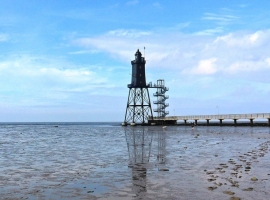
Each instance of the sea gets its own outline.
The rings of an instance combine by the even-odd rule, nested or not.
[[[227,126],[197,126],[193,128],[189,126],[122,126],[117,122],[105,122],[101,123],[0,123],[0,199],[121,199],[229,199],[233,197],[241,199],[270,199],[270,127],[253,127],[243,126],[239,127]]]

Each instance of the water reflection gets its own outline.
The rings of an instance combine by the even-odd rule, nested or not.
[[[133,182],[132,189],[133,191],[138,198],[142,198],[144,197],[147,190],[146,178],[147,176],[147,165],[149,162],[151,152],[152,140],[153,135],[152,134],[147,128],[143,127],[126,127],[125,132],[126,139],[129,156],[129,167],[132,168],[132,184]]]
[[[158,133],[158,151],[157,160],[158,166],[158,170],[163,170],[166,163],[166,131],[164,130],[159,132]]]

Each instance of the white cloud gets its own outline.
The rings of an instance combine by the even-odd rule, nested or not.
[[[204,20],[207,20],[216,21],[220,23],[226,23],[231,22],[239,18],[237,17],[232,15],[224,14],[218,14],[210,13],[205,13],[203,18],[202,16],[203,21]]]
[[[100,53],[100,51],[96,50],[83,50],[81,51],[69,52],[69,54],[73,55],[88,54],[93,54]]]
[[[153,6],[159,9],[162,9],[163,8],[159,2],[155,2],[154,4],[153,2]]]
[[[245,8],[251,5],[249,4],[239,4],[241,5],[237,5],[242,8]]]
[[[242,19],[236,15],[234,10],[226,8],[222,8],[219,10],[217,10],[217,13],[208,13],[210,12],[205,13],[201,19],[202,19],[202,23],[203,23],[207,22],[207,26],[208,28],[211,23],[213,25],[211,26],[216,28],[209,28],[204,31],[199,31],[199,33],[210,34],[218,34],[224,32],[228,29],[230,25],[237,24]]]
[[[213,74],[219,72],[233,71],[237,73],[237,71],[242,71],[239,62],[244,67],[243,63],[251,63],[247,66],[255,66],[245,68],[245,72],[254,71],[254,67],[258,72],[265,65],[267,65],[266,60],[269,57],[268,52],[270,52],[270,30],[263,30],[252,33],[246,33],[242,32],[229,34],[217,37],[213,36],[195,35],[187,35],[179,33],[157,32],[153,32],[150,34],[142,34],[142,32],[133,30],[131,32],[132,37],[127,37],[129,31],[122,31],[116,30],[97,37],[87,38],[81,38],[73,41],[75,45],[83,46],[87,49],[94,48],[99,51],[107,52],[123,61],[131,60],[138,47],[143,51],[143,47],[146,46],[146,58],[148,63],[148,67],[166,68],[184,70],[189,70],[200,62],[199,68],[200,74]],[[213,67],[212,63],[215,63],[216,67]],[[205,73],[203,73],[203,69],[207,69]],[[208,58],[215,58],[215,60],[211,59]],[[209,65],[204,65],[208,62]]]
[[[237,13],[234,10],[226,8],[223,8],[219,10],[218,9],[217,13],[210,13],[208,12],[203,14],[202,20],[210,22],[212,22],[217,25],[220,26],[225,27],[229,25],[237,23],[240,19],[235,13]]]
[[[116,29],[118,30],[113,30],[108,32],[108,35],[111,36],[123,37],[132,38],[138,38],[142,36],[145,36],[153,34],[151,32],[143,31],[132,30],[122,29]]]
[[[9,40],[9,35],[7,34],[1,34],[0,32],[0,42],[5,42]]]
[[[0,61],[0,77],[1,81],[0,86],[0,96],[5,96],[11,99],[16,99],[16,102],[9,102],[11,103],[27,105],[29,104],[34,105],[46,104],[50,105],[64,101],[69,101],[68,99],[76,98],[73,93],[75,92],[84,93],[94,93],[97,88],[108,88],[113,86],[108,84],[107,78],[102,76],[91,70],[86,66],[77,66],[67,62],[59,60],[39,57],[34,57],[24,55],[26,56],[14,56],[5,60]],[[28,102],[24,101],[28,98]]]
[[[235,62],[233,63],[225,70],[224,71],[231,73],[249,72],[257,72],[263,70],[270,70],[269,59],[264,60],[266,61],[260,61],[256,62],[248,61]]]
[[[270,58],[267,58],[266,61],[270,67]]]
[[[222,33],[224,31],[222,27],[218,27],[214,29],[208,29],[196,32],[196,33],[193,34],[198,35],[207,35],[211,36],[212,35],[216,35],[218,33]]]
[[[253,34],[251,34],[251,36],[249,38],[251,43],[255,43],[258,39],[259,37],[259,33],[257,32]]]
[[[127,2],[126,1],[126,5],[131,6],[138,4],[140,2],[137,0],[132,0]]]
[[[190,24],[190,22],[184,22],[186,23],[181,23],[175,24],[177,25],[171,28],[173,30],[180,30],[185,28],[189,26]]]
[[[211,75],[217,72],[217,70],[215,66],[215,63],[217,59],[215,58],[210,58],[212,59],[208,59],[199,61],[198,66],[190,70],[190,73],[195,74],[207,75]]]
[[[227,45],[236,47],[237,48],[250,48],[253,46],[258,46],[265,45],[265,42],[268,42],[270,35],[270,30],[266,30],[262,31],[257,31],[254,33],[239,33],[231,34],[233,33],[224,36],[216,37],[218,38],[214,41],[217,43],[223,43],[223,45]]]

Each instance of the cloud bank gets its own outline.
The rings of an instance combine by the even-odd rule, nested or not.
[[[156,75],[156,79],[161,78],[165,79],[167,84],[170,88],[171,103],[169,109],[176,108],[184,113],[189,114],[203,113],[208,114],[210,113],[215,114],[215,104],[224,104],[221,107],[228,113],[243,112],[244,108],[249,108],[244,112],[266,112],[262,107],[252,106],[253,102],[264,102],[267,97],[270,93],[270,79],[268,75],[270,72],[270,30],[261,30],[253,32],[241,31],[215,36],[211,35],[185,34],[181,32],[164,32],[154,31],[144,32],[137,30],[127,30],[119,29],[94,37],[90,37],[78,38],[72,41],[73,45],[81,47],[88,50],[94,50],[104,52],[110,55],[113,59],[117,58],[124,62],[128,60],[133,60],[135,51],[139,48],[144,55],[143,47],[146,47],[145,55],[147,62],[148,77],[152,80]],[[189,109],[175,101],[175,99],[182,99],[181,102],[192,101],[197,102],[201,107],[195,106],[194,109]]]
[[[234,75],[246,73],[259,73],[270,68],[269,62],[270,56],[270,30],[262,30],[251,33],[249,32],[237,32],[219,36],[207,36],[178,33],[168,33],[150,32],[130,30],[120,30],[110,31],[106,34],[97,37],[79,38],[73,41],[74,44],[89,49],[106,52],[112,56],[117,57],[123,60],[131,60],[136,49],[139,48],[143,51],[143,47],[146,47],[146,59],[149,60],[147,67],[151,68],[164,68],[172,70],[176,70],[183,74],[200,75],[234,74]]]
[[[6,106],[24,105],[25,106],[52,106],[57,104],[64,106],[68,104],[71,99],[77,98],[78,94],[86,92],[90,94],[95,92],[96,88],[102,89],[103,88],[110,87],[107,82],[106,78],[101,76],[97,73],[87,67],[77,66],[68,62],[44,57],[36,57],[24,55],[18,56],[13,55],[12,58],[8,58],[0,62],[0,90],[2,97],[2,101],[4,100]],[[80,100],[76,99],[80,102],[85,102],[85,99]]]

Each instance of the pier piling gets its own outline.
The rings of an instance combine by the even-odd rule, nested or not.
[[[250,125],[253,126],[253,119],[250,119]]]
[[[220,123],[220,126],[222,126],[222,123],[223,119],[219,119]]]

